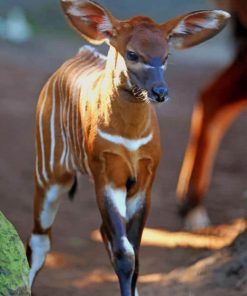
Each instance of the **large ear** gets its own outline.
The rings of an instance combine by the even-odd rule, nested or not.
[[[215,35],[225,27],[228,18],[230,18],[230,14],[224,11],[220,10],[214,10],[208,11],[205,10],[201,11],[197,11],[181,16],[175,18],[161,25],[161,26],[165,33],[169,38],[174,48],[182,49],[191,47],[207,40]]]
[[[112,35],[113,26],[117,24],[118,21],[104,8],[100,5],[90,0],[61,0],[62,9],[72,27],[76,29],[80,34],[90,42],[95,44],[99,44],[105,41],[105,39],[111,37]]]

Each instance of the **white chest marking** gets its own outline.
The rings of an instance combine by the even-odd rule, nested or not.
[[[126,149],[130,151],[134,151],[138,150],[141,146],[145,145],[152,140],[153,136],[153,135],[151,132],[148,136],[138,139],[135,140],[126,138],[118,135],[112,135],[108,133],[104,132],[99,129],[98,130],[98,134],[104,139],[115,144],[121,145],[125,147]]]

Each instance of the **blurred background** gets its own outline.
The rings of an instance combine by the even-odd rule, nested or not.
[[[224,276],[216,272],[212,275],[209,271],[212,265],[214,253],[209,242],[195,246],[190,243],[193,238],[181,232],[183,225],[177,214],[175,193],[178,177],[189,135],[190,117],[200,89],[215,78],[231,61],[234,55],[234,47],[229,24],[220,34],[205,43],[185,51],[172,51],[167,72],[171,101],[157,107],[163,147],[162,159],[153,189],[151,214],[147,225],[151,230],[160,229],[164,241],[144,244],[141,254],[140,295],[197,295],[199,290],[201,295],[246,295],[246,285],[236,290],[237,278]],[[15,226],[24,243],[30,234],[32,226],[32,204],[33,186],[35,109],[40,89],[49,76],[67,59],[75,54],[85,42],[68,26],[61,12],[59,1],[53,0],[32,1],[24,0],[0,0],[0,167],[0,209]],[[86,177],[79,177],[79,189],[73,202],[64,199],[53,229],[53,253],[48,258],[46,267],[40,274],[34,288],[35,295],[119,295],[117,283],[102,244],[92,239],[92,232],[100,226],[100,218],[95,201],[93,187]],[[213,224],[227,224],[225,231],[221,236],[236,233],[245,226],[241,221],[246,215],[247,191],[246,179],[247,173],[246,140],[247,115],[245,111],[233,124],[221,144],[215,165],[212,182],[205,202]],[[170,18],[190,11],[215,7],[212,2],[204,0],[149,0],[135,1],[105,0],[98,2],[110,9],[116,18],[124,19],[134,15],[147,15],[159,22],[163,22]],[[107,53],[107,46],[101,46],[98,50]],[[165,241],[170,241],[176,236],[176,242],[166,245]],[[217,266],[224,264],[225,256]],[[155,234],[151,232],[151,237],[155,238]],[[199,267],[198,261],[202,262]]]

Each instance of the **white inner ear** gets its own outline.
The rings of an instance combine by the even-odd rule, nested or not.
[[[108,16],[106,15],[104,15],[102,21],[98,26],[98,28],[97,26],[98,31],[103,32],[112,31],[113,27],[112,29],[112,25],[111,22]]]
[[[204,18],[193,20],[193,15],[191,15],[189,16],[179,23],[179,25],[174,29],[173,33],[182,34],[186,34],[196,32],[194,33],[199,32],[205,29],[215,29],[215,30],[219,29],[220,24],[220,20],[218,19],[219,13],[219,12],[211,12],[206,16],[208,17]],[[186,19],[188,18],[192,18],[192,20],[191,24],[187,25],[186,24]],[[228,14],[222,11],[222,15],[223,13]]]
[[[104,32],[111,31],[112,29],[112,25],[110,20],[108,16],[106,15],[105,14],[102,18],[102,21],[99,25],[98,23],[97,30],[100,32]],[[90,20],[90,16],[89,18],[85,15],[83,13],[82,9],[79,7],[75,5],[73,6],[71,6],[67,11],[67,13],[73,16],[79,17],[83,20],[85,21]]]
[[[208,18],[207,19],[203,19],[200,21],[195,23],[197,26],[197,24],[201,26],[206,29],[218,29],[219,27],[220,22],[218,18],[218,15],[216,13],[212,12],[208,15]]]
[[[82,16],[82,13],[79,7],[75,5],[75,6],[68,7],[70,8],[67,10],[67,13],[73,16],[79,17]]]

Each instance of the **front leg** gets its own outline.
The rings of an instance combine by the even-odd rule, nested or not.
[[[104,156],[104,161],[93,167],[93,171],[96,189],[97,201],[102,218],[101,232],[113,266],[118,278],[121,292],[121,296],[133,296],[131,290],[132,280],[135,268],[135,251],[127,236],[127,231],[126,227],[127,221],[127,208],[126,204],[127,200],[127,192],[126,183],[130,174],[128,167],[121,157],[110,153]]]
[[[99,199],[99,203],[103,219],[103,223],[101,227],[101,233],[107,250],[113,266],[119,279],[121,295],[125,295],[138,296],[136,285],[139,269],[139,249],[143,230],[150,206],[150,193],[155,171],[151,168],[149,159],[139,161],[137,177],[133,179],[129,183],[130,178],[125,178],[130,175],[124,163],[120,157],[116,163],[122,165],[122,169],[117,172],[111,168],[110,180],[111,179],[110,185],[105,185],[103,190],[104,194]],[[119,181],[123,178],[122,186],[121,187]],[[113,186],[117,181],[118,187]],[[119,157],[114,156],[115,160]],[[116,176],[117,180],[113,181]],[[118,174],[121,170],[121,175]],[[108,169],[105,170],[109,173]]]
[[[131,287],[132,291],[132,295],[137,296],[138,296],[137,287],[136,287],[139,271],[139,251],[142,234],[144,228],[145,222],[146,212],[147,204],[146,206],[145,196],[146,195],[141,192],[139,192],[128,200],[127,205],[128,218],[129,220],[127,226],[127,236],[130,242],[134,249],[135,255],[135,269],[133,274]]]
[[[94,176],[96,188],[97,201],[101,214],[103,222],[101,228],[101,233],[111,261],[119,280],[121,296],[138,296],[136,286],[139,264],[139,249],[142,233],[148,213],[150,205],[150,195],[151,187],[154,177],[155,168],[152,164],[151,159],[143,159],[139,161],[135,168],[136,173],[131,172],[128,166],[121,156],[111,153],[104,153],[104,160],[100,162],[95,167]]]
[[[104,196],[100,197],[103,201],[103,207],[101,207],[101,212],[103,223],[101,228],[101,232],[113,266],[118,277],[122,296],[131,296],[131,285],[135,267],[135,254],[134,249],[127,237],[126,228],[126,199],[127,193],[124,188],[117,188],[109,185],[105,187],[105,191]]]
[[[129,253],[129,259],[133,260],[132,259],[134,254],[134,268],[132,271],[133,263],[132,261],[130,266],[132,276],[127,279],[123,285],[128,287],[131,285],[131,296],[138,296],[138,292],[136,286],[138,276],[139,272],[139,251],[141,238],[145,222],[146,212],[147,214],[145,198],[146,199],[145,194],[139,193],[134,196],[128,199],[126,204],[127,208],[127,219],[124,219],[125,228],[120,237],[124,237],[125,245],[125,253]],[[114,239],[108,231],[108,227],[104,224],[102,224],[101,229],[101,234],[107,250],[109,257],[114,268],[118,275],[118,271],[115,266],[116,258],[114,251]],[[117,220],[115,218],[115,223]],[[133,247],[133,252],[131,251]],[[121,278],[120,281],[121,286]]]
[[[135,268],[134,273],[132,279],[132,296],[139,296],[136,286],[139,272],[139,252],[142,235],[143,231],[148,215],[150,207],[151,195],[151,190],[154,178],[155,170],[151,163],[150,159],[142,159],[139,163],[139,171],[136,183],[128,192],[127,207],[127,215],[128,219],[127,228],[127,236],[134,249],[135,255]]]

